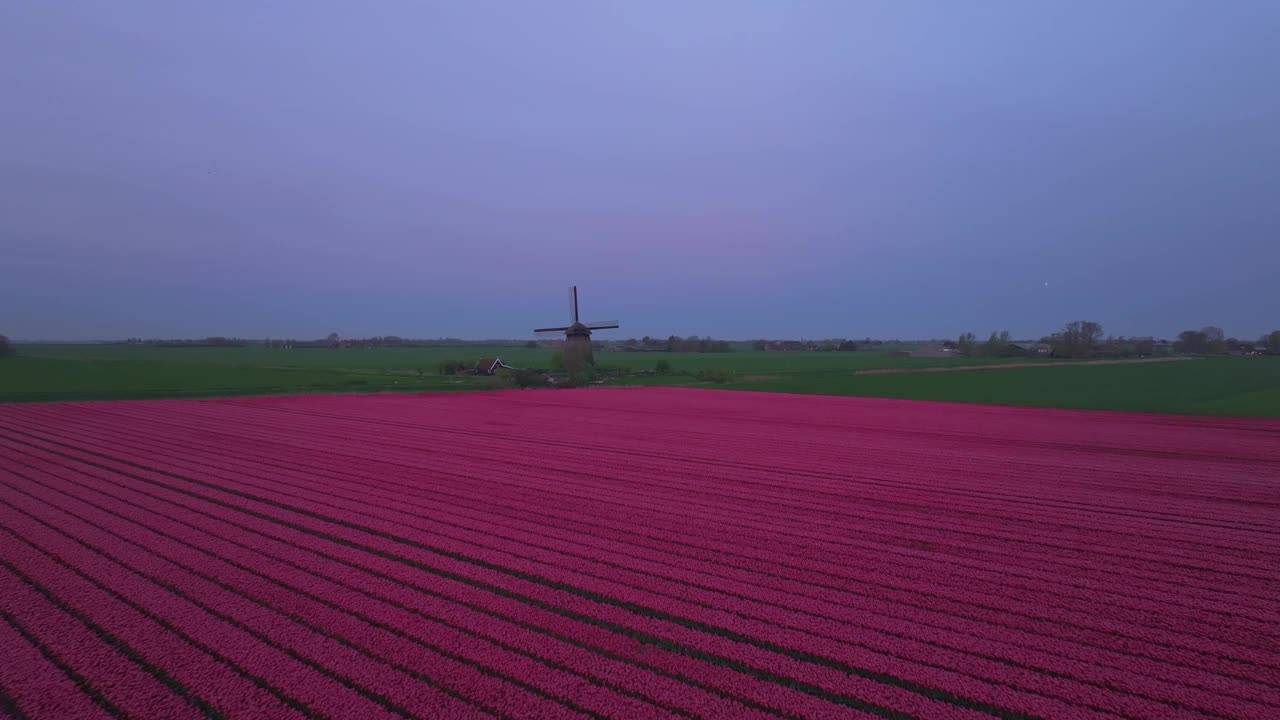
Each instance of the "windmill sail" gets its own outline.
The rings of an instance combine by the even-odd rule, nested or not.
[[[569,322],[566,326],[535,328],[535,334],[547,334],[562,333],[571,334],[578,333],[585,328],[588,332],[583,334],[589,335],[589,330],[611,329],[620,327],[618,321],[614,320],[593,322],[584,324],[580,322],[577,292],[577,286],[569,286],[570,315]]]
[[[564,369],[571,374],[588,367],[594,362],[590,337],[593,330],[619,328],[618,321],[604,321],[582,324],[579,319],[579,311],[576,285],[569,289],[570,313],[570,321],[567,326],[538,328],[533,331],[541,336],[563,333],[563,346]]]

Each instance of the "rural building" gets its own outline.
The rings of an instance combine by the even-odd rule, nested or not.
[[[480,375],[495,375],[501,369],[515,369],[504,364],[501,358],[483,358],[476,363],[475,372]]]
[[[767,344],[767,349],[774,351],[803,351],[809,349],[808,345],[802,341],[788,340],[786,341],[772,341]]]
[[[1035,357],[1046,357],[1050,355],[1052,350],[1051,346],[1045,343],[1012,343],[1011,347],[1028,356]]]
[[[923,348],[919,348],[910,352],[910,357],[925,358],[941,358],[960,357],[959,353],[953,349],[942,347],[927,347]]]

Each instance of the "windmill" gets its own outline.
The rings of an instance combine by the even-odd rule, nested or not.
[[[570,311],[570,324],[563,327],[541,328],[535,329],[535,333],[565,333],[565,341],[563,354],[564,368],[571,374],[582,370],[594,363],[590,338],[592,330],[611,329],[620,327],[617,321],[582,323],[579,318],[577,287],[573,286],[569,289]]]

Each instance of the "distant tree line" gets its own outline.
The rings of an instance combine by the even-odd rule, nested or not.
[[[343,338],[337,333],[331,333],[324,338],[312,339],[282,338],[254,339],[214,336],[195,339],[180,339],[132,337],[118,343],[154,347],[231,347],[262,346],[274,348],[364,348],[399,347],[490,347],[494,346],[511,347],[537,347],[537,342],[518,340],[464,340],[455,338],[413,339],[392,335],[351,338]]]
[[[985,342],[979,344],[977,337],[974,333],[962,333],[954,344],[950,343],[943,343],[944,347],[949,347],[953,345],[957,353],[966,357],[1013,357],[1027,354],[1026,350],[1011,340],[1008,331],[992,332]]]
[[[1180,333],[1174,344],[1176,351],[1191,354],[1257,354],[1280,355],[1280,330],[1273,331],[1260,337],[1256,342],[1227,337],[1222,329],[1214,326],[1207,326],[1197,330],[1186,330]]]
[[[1102,324],[1092,321],[1075,321],[1066,324],[1061,331],[1043,337],[1037,342],[1014,342],[1007,331],[992,332],[985,342],[979,343],[974,333],[962,333],[954,345],[958,354],[968,357],[997,357],[1046,356],[1058,358],[1080,358],[1095,357],[1110,353],[1109,349],[1119,352],[1120,345],[1140,345],[1141,340],[1126,341],[1122,338],[1102,339]],[[1154,342],[1147,337],[1146,342],[1154,349]],[[1153,350],[1146,349],[1148,355]]]
[[[1197,330],[1185,330],[1180,333],[1174,347],[1180,352],[1194,354],[1222,354],[1230,351],[1230,346],[1238,343],[1233,338],[1230,344],[1222,329],[1214,326],[1207,326]]]
[[[0,357],[11,355],[13,352],[12,344],[7,336],[0,334]]]
[[[842,339],[814,340],[772,340],[758,339],[751,342],[752,350],[763,351],[807,351],[830,352],[855,352],[863,348],[881,344],[881,341],[874,341],[869,338],[861,344],[857,341]]]
[[[974,333],[962,333],[954,344],[947,342],[946,346],[954,346],[958,354],[965,356],[1014,357],[1030,354],[1044,354],[1057,358],[1115,358],[1146,357],[1173,352],[1191,354],[1261,354],[1280,355],[1280,331],[1274,331],[1264,336],[1256,343],[1226,337],[1221,328],[1209,326],[1196,330],[1184,330],[1173,343],[1151,337],[1103,336],[1102,324],[1091,321],[1074,321],[1066,324],[1061,331],[1041,338],[1039,344],[1011,342],[1007,331],[993,332],[985,342],[979,343]],[[1046,348],[1047,352],[1039,352],[1040,348]],[[1029,354],[1028,347],[1036,352]]]
[[[156,347],[243,347],[253,343],[245,339],[217,336],[195,339],[166,339],[152,338],[148,339],[138,338],[130,338],[124,341],[123,344]]]
[[[693,336],[683,337],[671,335],[664,339],[645,336],[639,339],[631,338],[619,344],[623,350],[638,352],[649,352],[722,353],[733,352],[735,348],[732,342],[705,337]],[[593,343],[597,345],[603,345],[603,343]]]
[[[1036,343],[1011,341],[1008,331],[992,332],[985,341],[979,341],[975,334],[967,332],[954,341],[942,341],[942,345],[968,357],[1016,357],[1031,354],[1045,354],[1057,358],[1114,357],[1143,357],[1173,352],[1189,354],[1257,354],[1280,355],[1280,330],[1269,332],[1254,342],[1227,337],[1221,328],[1213,326],[1181,332],[1173,343],[1151,337],[1103,336],[1102,324],[1091,321],[1077,321],[1066,324],[1061,331],[1040,338],[1038,344],[1048,350],[1042,353]],[[156,347],[240,347],[259,345],[277,348],[479,347],[515,347],[538,348],[544,344],[531,340],[464,340],[456,338],[412,339],[391,335],[343,339],[335,332],[314,340],[285,339],[262,340],[215,336],[196,339],[128,338],[122,344]],[[592,342],[598,350],[611,346],[628,351],[641,352],[724,353],[736,350],[735,343],[708,337],[671,335],[666,338],[632,338],[620,343]],[[837,338],[824,340],[754,340],[749,344],[753,350],[851,352],[876,348],[887,342],[868,338],[859,341]],[[8,338],[0,334],[0,355],[13,354],[13,348]]]
[[[963,356],[999,357],[1042,356],[1071,359],[1092,358],[1116,358],[1145,357],[1168,352],[1172,349],[1168,342],[1150,337],[1103,336],[1103,328],[1100,323],[1085,320],[1066,323],[1061,331],[1043,337],[1037,342],[1012,342],[1007,331],[993,332],[984,343],[979,344],[974,334],[966,332],[960,336],[956,344],[957,351]]]
[[[303,348],[329,347],[334,348],[390,348],[415,347],[538,347],[536,342],[520,340],[466,340],[455,338],[439,338],[433,339],[409,338],[393,335],[345,338],[335,332],[329,334],[326,338],[317,340],[299,340],[295,339],[269,340],[264,341],[270,347]]]

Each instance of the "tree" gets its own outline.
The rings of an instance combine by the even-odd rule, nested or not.
[[[1084,357],[1089,355],[1102,337],[1103,331],[1101,324],[1090,321],[1079,321],[1080,343],[1083,349],[1079,356]]]
[[[552,371],[558,372],[564,370],[564,355],[562,350],[557,350],[552,353],[550,360],[550,367]]]
[[[1266,335],[1261,339],[1267,353],[1271,355],[1280,355],[1280,330],[1276,330]]]
[[[957,342],[957,348],[961,355],[967,357],[973,355],[976,345],[976,337],[973,333],[967,332],[961,334]]]
[[[1219,327],[1207,326],[1199,330],[1187,330],[1180,333],[1175,344],[1175,349],[1182,353],[1201,354],[1221,354],[1226,352],[1228,345],[1223,332]]]
[[[471,366],[464,362],[458,361],[443,361],[437,367],[437,372],[441,375],[453,375],[467,369]]]
[[[1196,354],[1205,352],[1208,344],[1207,337],[1203,331],[1189,330],[1185,330],[1180,333],[1174,344],[1175,350],[1184,353]]]
[[[657,375],[669,375],[671,372],[671,365],[669,361],[665,359],[659,359],[655,366],[655,371]]]
[[[8,337],[0,333],[0,356],[6,356],[12,354],[13,351],[12,346]]]
[[[1078,321],[1066,324],[1065,333],[1069,338],[1070,357],[1080,358],[1089,357],[1102,336],[1102,326],[1098,323],[1090,321]]]
[[[1090,356],[1102,335],[1102,326],[1098,323],[1090,321],[1074,321],[1066,324],[1063,330],[1044,340],[1053,347],[1053,355],[1057,357],[1084,358]]]
[[[1131,357],[1134,353],[1134,344],[1122,336],[1109,336],[1104,340],[1102,353],[1104,357]]]
[[[999,333],[993,331],[983,347],[983,355],[990,357],[1005,357],[1010,351],[1009,335],[1008,331],[1003,331]]]
[[[1204,326],[1200,331],[1204,336],[1206,341],[1206,345],[1203,351],[1210,354],[1221,354],[1227,351],[1227,344],[1224,331],[1220,328],[1215,326]]]

